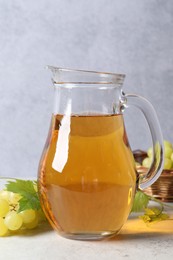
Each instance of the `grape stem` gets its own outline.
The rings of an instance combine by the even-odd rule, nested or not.
[[[166,203],[162,202],[159,200],[153,197],[148,195],[148,196],[151,202],[152,201],[158,203],[162,208],[163,211],[164,207],[167,207],[173,209],[173,205],[170,205]]]

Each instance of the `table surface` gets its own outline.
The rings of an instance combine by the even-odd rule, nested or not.
[[[56,259],[61,260],[98,260],[107,260],[112,259],[122,260],[120,259],[137,260],[144,259],[168,260],[173,258],[173,220],[168,220],[155,223],[148,225],[148,226],[135,214],[130,216],[119,234],[115,237],[109,240],[97,241],[77,241],[68,239],[61,237],[47,224],[45,224],[34,230],[21,231],[21,233],[7,237],[0,237],[0,260],[52,260]],[[173,211],[169,213],[173,216]]]

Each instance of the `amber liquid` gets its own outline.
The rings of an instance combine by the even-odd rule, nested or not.
[[[64,236],[85,236],[85,234],[89,236],[109,235],[117,233],[126,220],[131,209],[136,183],[136,176],[133,157],[129,147],[125,131],[122,115],[107,115],[103,116],[99,115],[85,116],[67,116],[57,115],[53,116],[48,138],[45,147],[40,164],[39,171],[39,190],[42,206],[52,226]]]

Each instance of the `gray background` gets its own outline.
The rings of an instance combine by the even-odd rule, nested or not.
[[[173,142],[173,57],[173,0],[153,0],[68,0],[32,0],[28,1],[18,0],[0,0],[0,163],[0,176],[27,176],[36,177],[38,163],[47,134],[53,105],[52,101],[51,76],[44,68],[47,64],[74,68],[125,73],[127,75],[124,87],[124,92],[131,92],[140,94],[150,100],[155,108],[161,125],[164,138]],[[146,125],[141,114],[134,109],[130,109],[124,113],[130,142],[133,149],[139,148],[146,149],[150,143],[150,139]]]

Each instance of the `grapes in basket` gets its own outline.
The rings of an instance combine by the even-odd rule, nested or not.
[[[173,147],[172,143],[168,142],[170,141],[164,140],[164,153],[165,151],[164,156],[164,170],[168,170],[173,169]],[[147,167],[145,168],[149,168],[152,162],[153,152],[152,147],[150,147],[147,152],[147,156],[142,162],[142,166]]]

